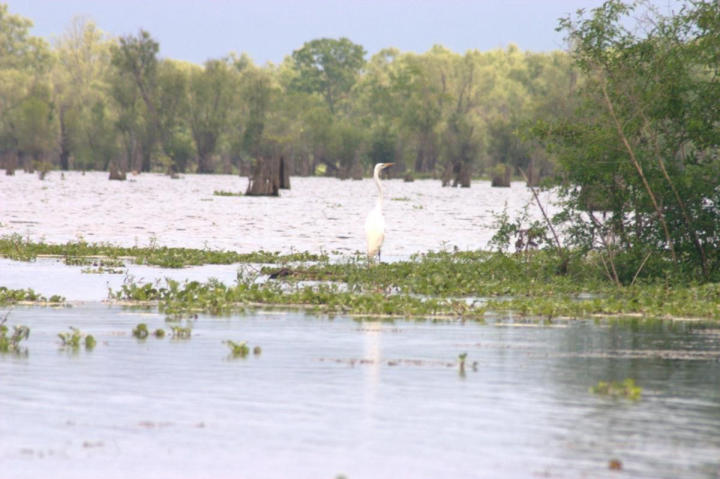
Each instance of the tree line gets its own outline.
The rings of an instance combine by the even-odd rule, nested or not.
[[[30,34],[31,21],[9,12],[7,5],[0,5],[0,162],[8,168],[56,167],[60,169],[186,172],[247,172],[259,158],[284,156],[293,174],[308,175],[319,172],[344,178],[362,176],[377,162],[396,162],[398,173],[442,178],[444,183],[469,186],[471,175],[484,174],[503,164],[548,175],[554,162],[537,139],[523,133],[539,119],[564,114],[577,85],[577,71],[566,52],[526,53],[514,46],[485,52],[474,50],[459,55],[439,45],[420,55],[387,48],[368,58],[364,48],[346,38],[308,40],[278,64],[256,65],[248,55],[231,53],[200,65],[158,57],[159,42],[146,30],[116,38],[104,34],[93,21],[77,18],[53,44]]]
[[[420,55],[387,48],[367,58],[364,48],[346,39],[316,39],[305,43],[278,64],[256,65],[249,56],[233,54],[198,65],[158,57],[158,42],[146,31],[111,39],[89,21],[75,20],[53,45],[28,33],[32,23],[0,6],[0,163],[8,169],[44,167],[180,172],[248,172],[260,159],[281,159],[293,175],[325,173],[343,178],[363,176],[375,162],[395,162],[401,174],[441,178],[444,184],[469,186],[472,175],[523,173],[533,185],[540,176],[561,195],[561,214],[530,225],[505,220],[499,231],[502,238],[551,245],[558,255],[558,272],[566,271],[575,254],[597,262],[618,286],[647,278],[720,281],[720,10],[716,0],[685,0],[670,15],[661,15],[646,1],[608,0],[596,9],[579,11],[559,20],[558,30],[566,33],[568,52],[526,53],[515,47],[457,54],[439,45]]]

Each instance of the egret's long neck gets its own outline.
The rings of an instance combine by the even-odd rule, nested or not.
[[[374,181],[378,189],[378,194],[377,205],[382,208],[383,198],[383,190],[379,176],[380,171],[379,169],[374,172]]]

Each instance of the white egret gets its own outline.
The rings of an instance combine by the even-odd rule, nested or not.
[[[384,230],[385,224],[382,210],[383,200],[383,191],[379,175],[382,170],[394,164],[395,163],[377,163],[374,168],[373,178],[378,190],[378,198],[375,207],[369,213],[366,219],[365,227],[367,242],[367,253],[369,261],[373,261],[376,255],[380,261],[380,253],[384,238]]]

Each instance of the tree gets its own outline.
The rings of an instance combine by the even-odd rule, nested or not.
[[[675,270],[708,279],[720,271],[720,202],[720,162],[719,158],[720,138],[716,126],[720,120],[720,111],[707,108],[707,98],[718,98],[720,79],[716,60],[720,45],[718,11],[714,2],[696,1],[675,16],[663,17],[648,11],[651,20],[640,35],[626,28],[626,17],[639,8],[639,4],[610,0],[586,16],[564,19],[560,25],[569,35],[574,60],[586,77],[580,92],[581,100],[573,118],[546,127],[545,134],[559,153],[561,172],[567,181],[564,193],[568,205],[564,216],[573,218],[574,242],[589,250],[599,242],[608,273],[616,282],[629,281],[642,272]],[[606,222],[596,218],[592,210],[600,208],[609,216]],[[587,216],[573,214],[575,210],[587,210]],[[608,235],[614,236],[617,241],[607,242]]]
[[[210,173],[214,171],[212,157],[215,153],[222,135],[228,130],[228,121],[230,113],[236,105],[237,77],[236,70],[223,60],[208,60],[203,68],[193,69],[190,75],[189,98],[190,127],[198,156],[198,173]]]
[[[157,97],[158,130],[163,151],[170,161],[169,169],[170,173],[185,172],[188,164],[195,155],[195,150],[189,123],[189,88],[192,65],[170,60],[163,60],[158,64],[157,79],[158,86]]]
[[[160,45],[146,31],[141,29],[136,36],[128,35],[120,37],[117,44],[112,49],[112,63],[118,73],[114,92],[119,105],[124,111],[120,127],[126,134],[130,155],[135,156],[139,152],[141,159],[140,171],[150,171],[153,150],[162,133],[157,108],[155,104],[157,92],[157,53]],[[138,100],[142,101],[143,109],[136,104]]]
[[[59,128],[58,145],[61,170],[70,169],[70,158],[74,157],[80,167],[85,168],[103,165],[103,158],[107,155],[114,155],[115,138],[112,123],[105,121],[104,105],[106,101],[107,77],[110,66],[110,43],[92,21],[76,17],[62,36],[56,42],[54,50],[56,59],[51,74],[53,89],[53,101],[57,115]]]
[[[49,48],[43,40],[29,35],[29,30],[32,25],[30,20],[9,13],[7,5],[0,3],[0,152],[4,151],[24,162],[27,152],[37,159],[51,150],[54,124],[46,74],[52,63]],[[33,168],[28,164],[25,168]]]
[[[298,74],[292,85],[293,89],[310,93],[318,93],[324,98],[331,113],[335,114],[338,103],[345,98],[357,80],[359,74],[365,63],[364,59],[365,51],[363,47],[353,43],[345,37],[338,39],[321,38],[307,42],[299,49],[293,52],[292,57]]]

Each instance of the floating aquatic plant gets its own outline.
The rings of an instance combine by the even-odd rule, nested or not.
[[[619,398],[626,398],[632,400],[639,400],[642,393],[642,388],[637,386],[634,379],[628,378],[621,382],[611,381],[610,382],[600,381],[594,386],[590,387],[589,391],[594,394]]]
[[[185,327],[174,325],[176,326],[171,326],[172,338],[175,339],[190,339],[192,330],[191,327]]]
[[[143,323],[139,323],[132,331],[132,335],[138,339],[145,339],[148,337],[149,333],[147,326],[147,324]]]
[[[27,354],[27,349],[20,345],[21,341],[29,339],[30,330],[27,326],[14,324],[12,334],[9,334],[9,329],[6,323],[9,314],[8,312],[0,322],[0,353]]]
[[[0,237],[0,255],[17,261],[32,261],[40,255],[62,256],[71,264],[79,264],[86,261],[84,258],[92,257],[91,261],[108,261],[120,258],[131,258],[137,263],[172,268],[178,268],[191,265],[247,263],[280,263],[306,261],[323,261],[327,259],[327,255],[320,255],[307,252],[298,252],[287,254],[263,251],[247,253],[206,249],[174,248],[156,245],[153,241],[149,247],[120,247],[105,243],[88,243],[82,240],[63,244],[50,244],[32,241],[17,234]],[[118,268],[120,264],[109,262],[105,267]]]
[[[214,196],[239,197],[244,195],[240,192],[235,192],[220,190],[215,190],[213,193]]]
[[[249,347],[245,341],[239,343],[231,340],[227,340],[223,342],[230,348],[231,354],[234,357],[246,357],[250,351]]]
[[[463,352],[458,355],[458,365],[459,373],[461,376],[465,376],[465,364],[467,356],[467,352]]]
[[[71,326],[69,332],[62,332],[57,335],[61,341],[61,347],[74,351],[78,351],[83,345],[87,351],[91,350],[96,346],[96,341],[94,337],[81,331],[77,328]]]

